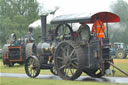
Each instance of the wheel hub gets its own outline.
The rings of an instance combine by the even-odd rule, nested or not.
[[[71,63],[71,60],[69,56],[65,56],[64,59],[64,63],[65,65]]]
[[[121,57],[124,55],[120,52],[119,54],[118,52],[118,56]]]

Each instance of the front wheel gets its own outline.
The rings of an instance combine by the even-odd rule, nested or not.
[[[40,64],[38,58],[35,56],[31,56],[30,58],[29,56],[25,62],[25,71],[28,76],[32,78],[34,78],[38,76],[40,72]]]

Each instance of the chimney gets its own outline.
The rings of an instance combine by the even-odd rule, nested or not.
[[[42,42],[45,42],[46,40],[46,19],[47,15],[41,15],[41,21],[42,33]]]

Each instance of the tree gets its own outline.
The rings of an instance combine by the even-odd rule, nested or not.
[[[128,31],[128,3],[126,1],[122,0],[117,0],[117,2],[111,5],[111,7],[112,11],[120,17],[120,26],[117,26],[119,27],[113,30],[111,28],[111,32],[113,35],[113,37],[111,39],[112,42],[123,42],[127,44],[128,44],[128,38],[127,40],[128,34],[127,35]],[[114,27],[113,25],[112,27]]]
[[[36,0],[0,0],[0,43],[2,44],[6,43],[6,40],[8,40],[10,36],[10,35],[12,32],[16,33],[17,37],[21,37],[26,33],[28,29],[28,25],[34,21],[38,19],[39,19],[38,13],[39,11],[38,6],[38,2],[37,4]]]

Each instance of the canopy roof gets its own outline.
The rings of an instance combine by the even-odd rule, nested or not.
[[[56,17],[52,19],[51,24],[57,24],[72,23],[94,23],[96,19],[100,19],[101,21],[105,23],[120,22],[120,20],[119,16],[116,15],[116,14],[109,12],[99,12],[97,13],[89,13],[75,14],[64,15],[56,16]]]

